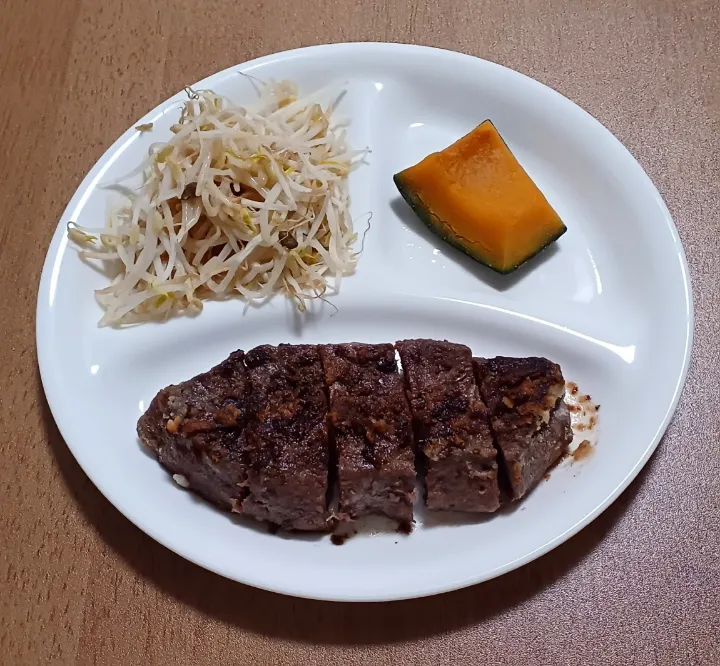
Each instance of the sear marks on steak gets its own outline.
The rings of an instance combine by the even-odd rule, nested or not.
[[[391,344],[369,344],[351,343],[321,346],[320,351],[330,398],[330,421],[337,459],[337,475],[339,487],[339,516],[352,520],[371,514],[387,516],[408,530],[412,522],[415,478],[411,415],[402,380],[398,373],[394,349]]]
[[[514,501],[522,498],[538,483],[545,473],[559,458],[572,440],[570,416],[564,401],[565,383],[560,367],[544,358],[533,357],[523,358],[498,357],[493,359],[475,359],[476,373],[481,392],[490,412],[491,424],[500,456],[501,468],[507,476]]]
[[[141,441],[156,454],[159,461],[182,484],[222,508],[230,510],[245,498],[244,428],[248,419],[248,383],[242,351],[238,351],[209,371],[178,385],[172,385],[160,391],[138,423],[137,430]]]
[[[493,512],[499,508],[499,493],[496,456],[489,425],[487,411],[481,399],[475,381],[471,351],[463,345],[431,340],[406,340],[396,343],[402,363],[414,421],[416,441],[425,469],[426,501],[428,509],[479,512]]]
[[[253,416],[246,429],[247,462],[247,494],[240,508],[243,514],[272,523],[283,530],[325,531],[329,528],[327,508],[329,449],[327,425],[327,399],[322,368],[317,347],[308,345],[282,345],[275,347],[264,345],[249,351],[245,359],[252,392]]]

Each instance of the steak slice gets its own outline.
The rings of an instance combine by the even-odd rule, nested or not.
[[[494,512],[499,506],[499,491],[497,475],[496,451],[493,445],[486,408],[481,399],[475,381],[471,351],[463,345],[431,340],[407,340],[396,343],[402,363],[413,415],[417,445],[425,468],[426,502],[428,509],[479,512]]]
[[[253,416],[246,430],[248,493],[242,504],[242,513],[289,530],[324,531],[328,529],[327,499],[328,483],[329,447],[327,425],[327,399],[322,368],[317,347],[308,345],[281,345],[277,347],[265,345],[249,351],[245,357],[252,392]]]
[[[513,499],[517,500],[523,497],[538,483],[545,473],[559,458],[572,440],[572,433],[569,412],[564,402],[565,382],[559,365],[540,357],[517,358],[498,357],[490,360],[475,359],[476,372],[482,395],[489,409],[492,428],[500,454],[500,461],[509,481]]]
[[[190,488],[206,499],[222,508],[230,510],[238,506],[245,496],[246,468],[244,458],[245,427],[248,416],[248,380],[243,362],[244,352],[236,351],[227,359],[209,371],[180,384],[169,386],[158,393],[138,422],[137,431],[142,442],[155,453],[159,461],[176,479],[179,484]]]
[[[394,347],[390,344],[351,344],[323,345],[320,352],[330,397],[330,419],[337,457],[337,471],[339,487],[339,513],[352,520],[370,514],[383,515],[400,523],[402,527],[409,529],[412,522],[415,479],[414,457],[412,437],[412,419],[402,380],[398,373]]]

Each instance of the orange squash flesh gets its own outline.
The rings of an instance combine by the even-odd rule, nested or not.
[[[468,134],[444,150],[430,155],[417,164],[395,175],[394,180],[400,192],[425,224],[447,241],[482,263],[501,273],[510,273],[566,232],[563,222],[511,152],[492,123],[487,119]]]

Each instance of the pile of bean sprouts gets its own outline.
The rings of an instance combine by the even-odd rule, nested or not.
[[[259,98],[253,106],[236,106],[211,91],[189,91],[177,123],[172,126],[173,137],[166,143],[153,143],[147,160],[131,175],[144,174],[141,188],[125,190],[128,200],[109,215],[105,228],[97,230],[70,223],[68,233],[86,259],[116,262],[119,272],[110,285],[95,293],[104,313],[100,325],[117,325],[201,311],[204,299],[239,294],[253,304],[281,291],[293,298],[302,312],[311,298],[323,298],[328,289],[337,292],[343,277],[353,273],[357,261],[356,238],[349,210],[348,174],[361,163],[366,152],[348,148],[345,128],[331,124],[334,103],[324,107],[313,101],[317,94],[299,99],[296,85],[286,82],[259,83]],[[136,129],[152,132],[150,124]]]

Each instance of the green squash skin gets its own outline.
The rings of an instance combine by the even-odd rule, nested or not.
[[[393,176],[394,183],[403,198],[409,205],[418,217],[429,229],[443,240],[481,264],[500,274],[506,275],[513,272],[536,256],[558,239],[567,231],[567,227],[562,222],[562,229],[534,252],[522,261],[513,266],[504,269],[494,265],[480,254],[462,243],[460,239],[449,231],[447,225],[439,219],[409,186],[404,183],[401,172]]]

